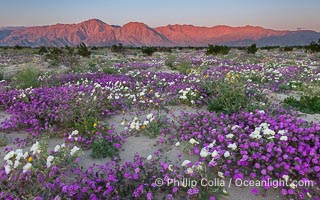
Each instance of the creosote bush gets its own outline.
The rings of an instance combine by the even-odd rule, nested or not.
[[[307,52],[312,53],[320,52],[320,40],[319,38],[318,42],[312,42],[307,46],[305,48]]]
[[[209,45],[206,51],[206,55],[219,55],[217,54],[225,55],[229,53],[230,49],[230,47],[226,46],[215,45],[213,46],[214,45]]]
[[[256,46],[256,44],[252,44],[249,48],[248,46],[247,53],[250,54],[255,54],[258,50]]]
[[[155,51],[156,53],[156,48],[152,47],[142,47],[141,52],[142,50],[142,53],[148,56],[152,56]]]
[[[77,52],[80,56],[85,57],[90,57],[91,53],[91,52],[85,44],[86,43],[81,42],[83,43],[80,43],[77,47],[77,51],[79,52]]]

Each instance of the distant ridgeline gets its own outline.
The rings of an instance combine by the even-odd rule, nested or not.
[[[120,43],[125,46],[139,47],[144,46],[162,46],[166,47],[175,46],[183,46],[204,47],[209,44],[235,46],[249,46],[254,43],[259,47],[264,46],[286,46],[307,45],[313,41],[317,41],[320,37],[320,32],[306,30],[290,31],[278,31],[255,26],[233,27],[225,26],[203,27],[199,27],[191,25],[170,25],[156,28],[152,28],[142,23],[134,22],[127,23],[123,27],[119,26],[109,25],[97,19],[92,19],[78,24],[59,24],[47,26],[7,28],[0,28],[0,46],[29,46],[33,47],[38,46],[54,46],[58,47],[67,46],[76,46],[83,42],[88,46],[110,46]]]

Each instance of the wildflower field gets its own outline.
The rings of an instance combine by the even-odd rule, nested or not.
[[[135,48],[124,52],[113,52],[107,48],[93,49],[90,56],[77,57],[68,55],[57,58],[47,53],[39,55],[26,50],[1,49],[0,64],[0,199],[134,199],[188,199],[192,200],[203,199],[308,199],[319,200],[320,193],[320,54],[308,54],[301,48],[288,52],[279,49],[260,49],[254,54],[248,54],[245,50],[233,49],[226,55],[207,55],[205,49],[173,49],[169,52],[156,52],[151,55],[145,55]],[[18,63],[20,58],[25,63]]]

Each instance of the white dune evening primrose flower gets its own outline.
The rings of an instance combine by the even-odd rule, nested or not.
[[[47,157],[47,162],[46,163],[48,169],[51,165],[54,158],[55,157],[51,155]]]
[[[282,178],[286,181],[288,181],[289,177],[288,175],[283,175]]]
[[[147,158],[148,161],[152,160],[152,155],[149,155]]]
[[[24,165],[23,169],[23,173],[26,173],[32,166],[32,164],[30,163],[26,163],[28,164]]]
[[[9,165],[5,165],[5,173],[8,175],[11,171],[11,166]]]
[[[182,167],[186,166],[190,163],[192,162],[188,160],[184,160],[181,165]]]
[[[288,139],[288,137],[283,135],[283,136],[280,137],[280,140],[283,141],[287,141]]]
[[[40,154],[41,153],[41,149],[39,148],[41,148],[39,143],[37,140],[36,143],[32,145],[32,148],[31,146],[30,150],[34,156],[34,154]]]
[[[61,146],[60,145],[56,145],[54,148],[54,152],[58,152],[60,150]]]
[[[230,156],[230,152],[228,151],[227,150],[224,154],[225,159],[226,158]]]
[[[214,150],[211,155],[214,159],[218,154],[218,151],[216,150]]]
[[[205,158],[206,157],[210,154],[209,151],[205,148],[207,147],[205,147],[201,149],[200,156]]]
[[[76,146],[75,146],[71,149],[70,154],[72,156],[79,150],[81,149]]]
[[[13,151],[9,151],[11,152],[8,152],[4,158],[5,162],[6,161],[12,158],[15,154],[15,152]]]
[[[21,163],[17,160],[15,160],[14,163],[14,169],[16,169],[20,164]]]
[[[192,138],[189,140],[189,143],[194,144],[199,144],[199,142]]]
[[[235,150],[237,147],[236,143],[232,143],[234,144],[229,144],[228,147],[229,148],[233,150]]]
[[[187,174],[192,174],[193,173],[193,169],[189,167],[188,169],[187,167]]]
[[[234,135],[230,133],[231,134],[227,134],[226,137],[226,138],[230,139],[234,137]]]

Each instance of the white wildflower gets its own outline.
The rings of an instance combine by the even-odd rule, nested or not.
[[[199,142],[192,138],[189,140],[189,143],[194,144],[199,144]]]
[[[37,140],[36,143],[32,145],[32,148],[31,146],[30,150],[34,156],[34,154],[40,154],[41,153],[41,149],[39,148],[41,148],[39,143]]]
[[[181,165],[182,167],[186,166],[190,163],[192,162],[188,160],[184,160]]]
[[[54,152],[58,152],[60,150],[61,146],[60,145],[56,145],[54,148]]]
[[[237,125],[233,125],[235,126],[232,126],[231,130],[234,130],[241,127]]]
[[[23,169],[23,173],[26,173],[32,166],[32,164],[30,163],[26,163],[28,164],[24,165]]]
[[[47,157],[47,162],[46,163],[48,169],[51,165],[54,158],[55,157],[51,155]]]
[[[5,165],[5,173],[8,174],[11,172],[11,166],[9,165]]]
[[[288,186],[291,188],[294,189],[298,186],[296,184],[292,183]]]
[[[12,158],[13,156],[14,158],[15,152],[13,151],[9,151],[11,152],[8,152],[4,158],[5,162],[6,161]]]
[[[214,150],[211,155],[214,159],[218,154],[218,151],[216,150]]]
[[[72,156],[79,150],[81,149],[75,146],[71,149],[70,154]]]
[[[147,158],[148,161],[152,160],[152,155],[149,155]]]
[[[192,174],[193,173],[193,169],[191,168],[187,168],[187,174]]]
[[[15,160],[14,165],[14,169],[16,169],[20,164],[19,160]]]
[[[210,154],[208,150],[207,151],[206,147],[205,147],[201,149],[200,156],[202,157],[206,157]]]
[[[283,175],[282,178],[286,181],[288,181],[289,177],[288,175]]]
[[[234,144],[229,144],[228,147],[229,148],[233,150],[236,150],[237,146],[236,143],[232,143]]]
[[[230,139],[234,137],[234,134],[230,134],[232,133],[228,134],[227,133],[226,138]]]
[[[283,136],[280,137],[280,140],[283,141],[287,141],[288,139],[288,137],[283,135]]]

